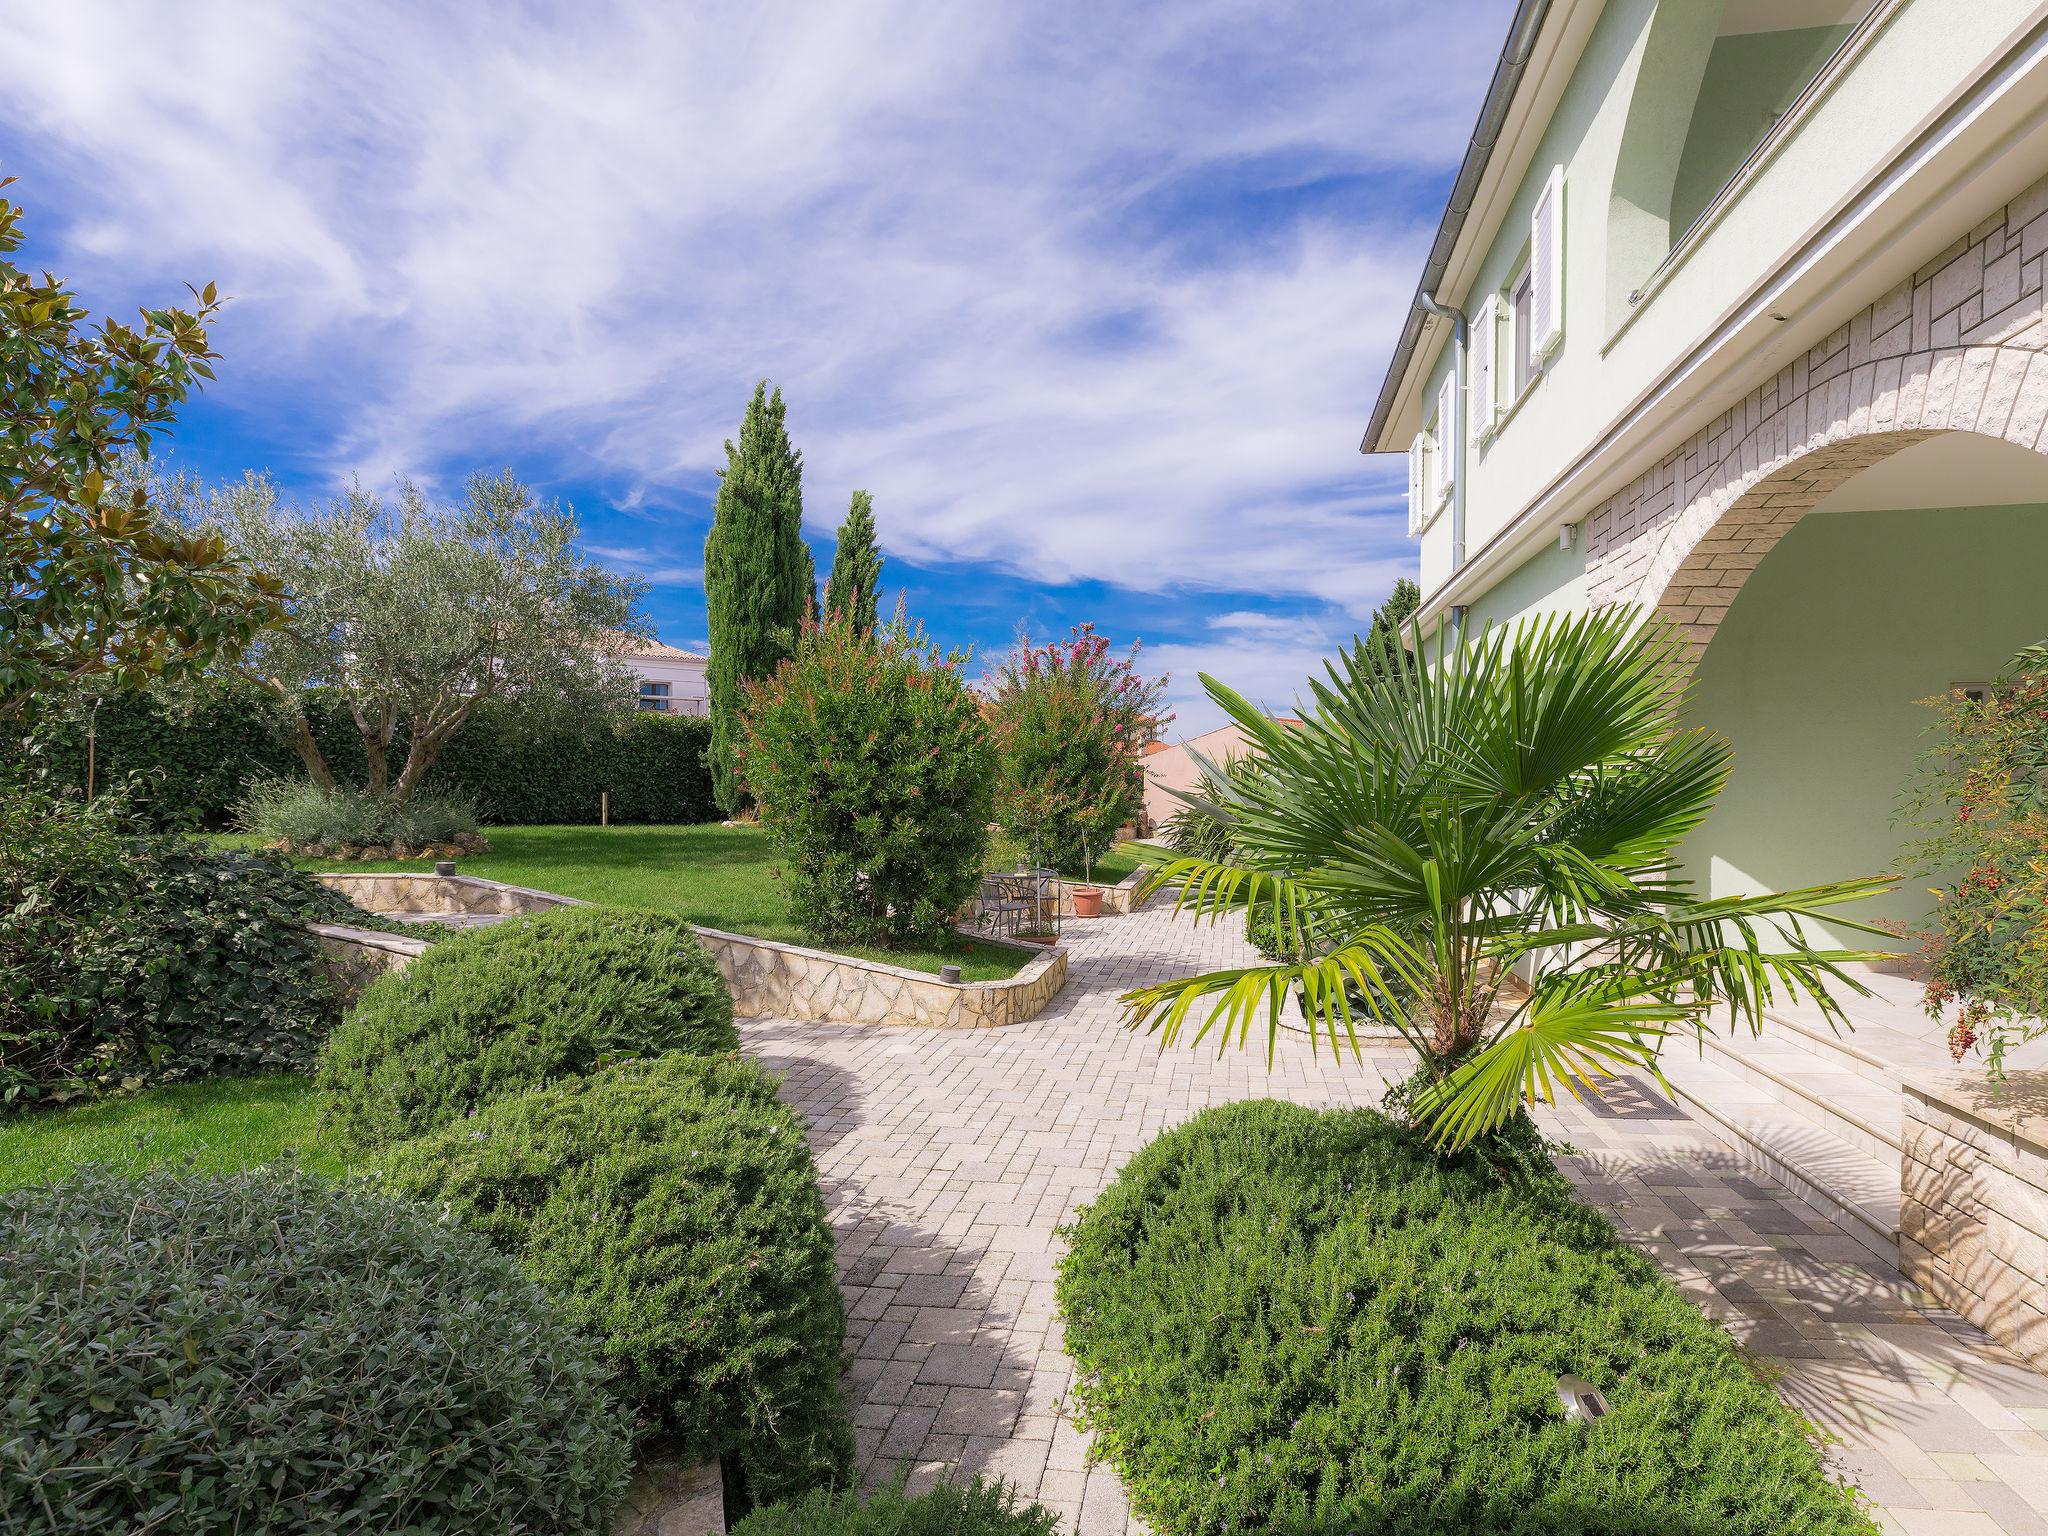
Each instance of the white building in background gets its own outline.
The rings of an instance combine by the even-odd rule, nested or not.
[[[638,678],[638,708],[644,711],[697,716],[708,715],[708,656],[656,641],[641,642],[623,638],[614,656]]]

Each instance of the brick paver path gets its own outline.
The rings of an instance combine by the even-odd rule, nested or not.
[[[1160,901],[1131,916],[1072,924],[1070,982],[1040,1019],[990,1032],[899,1029],[756,1020],[741,1025],[747,1051],[786,1076],[782,1096],[806,1116],[836,1231],[850,1321],[847,1384],[864,1476],[877,1481],[908,1463],[917,1486],[954,1471],[999,1474],[1088,1533],[1140,1530],[1109,1467],[1088,1465],[1086,1439],[1062,1416],[1072,1376],[1055,1313],[1056,1230],[1151,1138],[1209,1105],[1263,1094],[1318,1106],[1376,1103],[1400,1056],[1378,1050],[1363,1067],[1287,1037],[1271,1072],[1260,1049],[1160,1048],[1120,1028],[1116,994],[1133,984],[1254,958],[1235,925],[1196,927]],[[1914,1536],[2048,1536],[2048,1384],[1960,1319],[1928,1304],[1899,1274],[1810,1207],[1742,1170],[1719,1139],[1646,1093],[1599,1112],[1572,1106],[1553,1118],[1578,1150],[1566,1170],[1706,1311],[1779,1369],[1785,1398],[1839,1439],[1830,1459],[1878,1503],[1886,1529]]]

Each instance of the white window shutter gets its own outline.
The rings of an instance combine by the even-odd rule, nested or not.
[[[1472,324],[1468,361],[1468,418],[1472,442],[1480,442],[1491,432],[1497,417],[1496,358],[1500,303],[1497,295],[1490,295],[1480,309]]]
[[[1454,479],[1454,449],[1459,428],[1459,406],[1456,374],[1452,373],[1446,375],[1440,386],[1437,399],[1437,430],[1434,438],[1439,447],[1434,501],[1440,502],[1451,493]]]
[[[1430,507],[1428,477],[1428,437],[1426,433],[1418,433],[1412,441],[1408,453],[1408,531],[1411,537],[1420,535],[1426,526]]]
[[[1564,167],[1554,166],[1535,205],[1531,218],[1531,272],[1532,276],[1530,353],[1532,360],[1547,355],[1562,338],[1564,287]]]

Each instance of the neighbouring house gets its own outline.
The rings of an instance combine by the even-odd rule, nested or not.
[[[1419,540],[1423,631],[1476,631],[1532,615],[1624,603],[1667,615],[1690,640],[1697,720],[1727,735],[1736,755],[1727,793],[1687,845],[1683,874],[1716,897],[1895,870],[1903,837],[1894,814],[1932,715],[1915,701],[1992,677],[2020,647],[2048,636],[2048,334],[2048,10],[2029,0],[1521,0],[1365,433],[1363,451],[1407,455],[1409,532]],[[1778,1005],[1765,1041],[1666,1053],[1674,1083],[1763,1166],[1846,1214],[1848,1225],[1886,1249],[1899,1223],[1900,1077],[1947,1065],[1939,1034],[1904,978],[1873,975],[1879,998],[1852,1002],[1855,1041],[1839,1043],[1811,1011]],[[1924,1209],[1908,1267],[1982,1321],[1971,1286],[2004,1287],[2035,1309],[2037,1358],[2048,1359],[2048,1311],[2038,1277],[2020,1294],[1998,1276],[2048,1249],[1983,1247],[1981,1273],[1942,1270]],[[1859,914],[1910,926],[1929,910],[1928,880],[1910,880]]]
[[[643,711],[700,716],[709,715],[708,656],[659,642],[640,642],[622,636],[614,654],[638,679],[637,707]]]
[[[1145,778],[1144,815],[1149,829],[1163,825],[1184,803],[1175,792],[1196,791],[1202,780],[1201,759],[1221,766],[1245,755],[1250,748],[1244,730],[1233,722],[1170,743],[1155,738],[1147,744],[1142,761]],[[1285,723],[1292,717],[1278,717]]]

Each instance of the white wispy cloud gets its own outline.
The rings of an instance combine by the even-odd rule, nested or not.
[[[835,525],[853,485],[875,492],[886,548],[918,562],[986,561],[1043,582],[1097,576],[1147,590],[1210,588],[1306,599],[1341,616],[1363,614],[1404,564],[1397,467],[1363,462],[1354,448],[1434,210],[1396,194],[1459,151],[1506,6],[1378,3],[968,6],[883,0],[861,5],[274,6],[247,1],[81,0],[0,12],[0,82],[14,127],[66,172],[67,256],[152,295],[172,276],[217,277],[237,301],[219,333],[228,372],[309,392],[308,450],[329,474],[371,482],[552,452],[601,469],[645,519],[674,492],[708,492],[746,390],[762,375],[786,389],[817,527]],[[622,565],[694,581],[694,567],[671,552]],[[1329,187],[1278,218],[1262,192]],[[1256,636],[1276,675],[1294,663],[1291,639]]]

